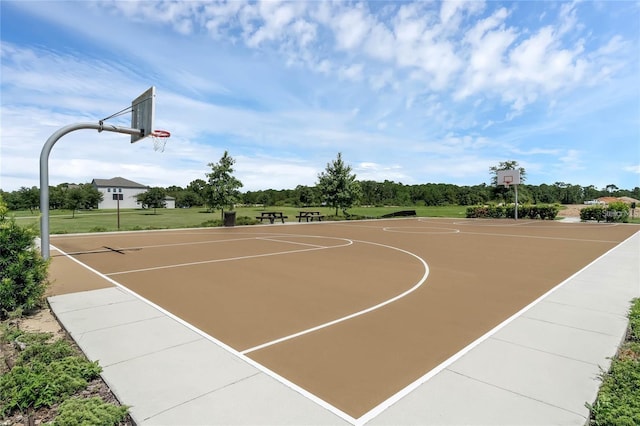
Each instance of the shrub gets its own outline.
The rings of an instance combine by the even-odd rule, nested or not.
[[[503,218],[515,218],[515,209],[514,205],[503,206],[490,205],[486,206],[477,206],[467,207],[466,212],[466,218],[492,218],[496,219]],[[518,205],[518,218],[541,219],[546,219],[551,220],[555,219],[559,211],[559,207],[556,205]]]
[[[53,426],[95,426],[93,425],[107,426],[116,425],[124,420],[128,412],[127,406],[118,406],[108,403],[97,397],[83,399],[77,398],[72,398],[65,401],[58,407],[58,414],[53,423]]]
[[[212,219],[201,223],[200,227],[219,227],[223,225],[223,221],[220,219]]]
[[[606,217],[608,222],[628,222],[629,214],[630,209],[628,204],[620,201],[609,203],[607,208]]]
[[[248,216],[238,216],[236,220],[236,224],[239,225],[254,225],[258,223],[259,223],[259,221],[255,219]]]
[[[595,220],[599,222],[605,219],[605,206],[588,206],[580,210],[580,220],[586,221]]]
[[[11,312],[19,309],[28,312],[40,306],[44,295],[47,283],[47,271],[49,262],[41,257],[35,246],[34,241],[36,234],[35,230],[17,225],[14,218],[0,221],[0,318],[5,318]]]
[[[608,206],[589,206],[582,209],[581,208],[580,215],[581,220],[587,221],[591,220],[613,222],[628,222],[630,208],[625,202],[611,202]]]

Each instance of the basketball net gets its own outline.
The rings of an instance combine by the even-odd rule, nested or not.
[[[164,152],[167,141],[170,136],[170,132],[163,130],[154,130],[150,135],[153,141],[153,147],[154,151],[159,152]]]

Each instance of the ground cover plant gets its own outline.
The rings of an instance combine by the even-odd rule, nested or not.
[[[0,368],[0,418],[12,424],[20,423],[33,424],[53,420],[53,424],[68,425],[114,425],[124,421],[128,414],[128,408],[118,404],[99,377],[101,369],[97,362],[89,362],[72,343],[68,338],[59,337],[55,338],[52,333],[37,332],[21,330],[19,326],[20,320],[15,317],[2,323],[0,339],[0,352],[3,362]],[[88,397],[77,397],[84,394]],[[103,396],[112,401],[106,401]]]
[[[39,424],[53,419],[57,410],[56,406],[71,396],[86,392],[90,384],[94,390],[90,394],[106,395],[115,400],[108,388],[99,377],[101,369],[97,362],[89,362],[72,343],[68,337],[54,339],[51,333],[29,332],[20,328],[26,313],[34,313],[41,308],[47,283],[48,262],[41,257],[34,244],[35,228],[18,226],[14,217],[8,218],[6,206],[0,195],[0,319],[5,319],[0,325],[0,418],[3,424]],[[90,404],[84,402],[64,404],[60,412],[63,416],[58,424],[79,424],[106,425],[117,424],[127,417],[127,407],[113,406],[101,399]]]
[[[633,301],[629,316],[629,326],[626,338],[612,362],[610,370],[602,375],[602,383],[596,400],[593,405],[587,404],[591,414],[589,424],[593,426],[627,426],[640,425],[640,298]]]

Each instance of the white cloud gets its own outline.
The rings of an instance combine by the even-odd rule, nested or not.
[[[368,17],[363,6],[359,5],[353,8],[346,8],[338,11],[331,19],[331,24],[333,28],[336,41],[336,48],[342,50],[352,50],[361,46],[365,38],[371,29],[372,23]]]
[[[639,62],[636,54],[640,43],[633,18],[638,6],[624,8],[586,2],[536,4],[533,20],[527,16],[529,3],[457,2],[348,3],[340,2],[150,2],[51,3],[15,2],[11,8],[21,11],[27,28],[35,16],[55,31],[34,42],[15,33],[2,42],[2,182],[33,182],[40,146],[52,131],[71,122],[100,119],[127,106],[131,99],[152,84],[157,85],[156,127],[169,129],[173,135],[164,155],[148,155],[149,144],[130,145],[124,135],[87,134],[68,136],[55,151],[53,179],[90,180],[83,174],[107,170],[182,185],[204,173],[202,164],[218,159],[224,149],[255,170],[242,169],[245,185],[290,186],[298,176],[309,184],[339,150],[362,166],[363,177],[385,178],[407,182],[485,180],[487,168],[507,156],[526,159],[546,180],[556,166],[579,179],[590,179],[579,170],[622,170],[622,164],[638,163],[627,154],[602,155],[609,140],[637,140],[636,126]],[[123,159],[103,165],[98,158]],[[282,173],[269,167],[270,163],[281,167]],[[583,169],[568,170],[573,163]]]
[[[625,171],[636,174],[640,174],[640,164],[637,165],[627,166],[623,168]]]

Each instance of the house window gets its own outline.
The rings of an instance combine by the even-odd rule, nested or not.
[[[111,188],[107,188],[107,192],[111,192]]]
[[[119,188],[118,191],[119,192],[121,193],[122,192],[122,188]]]

